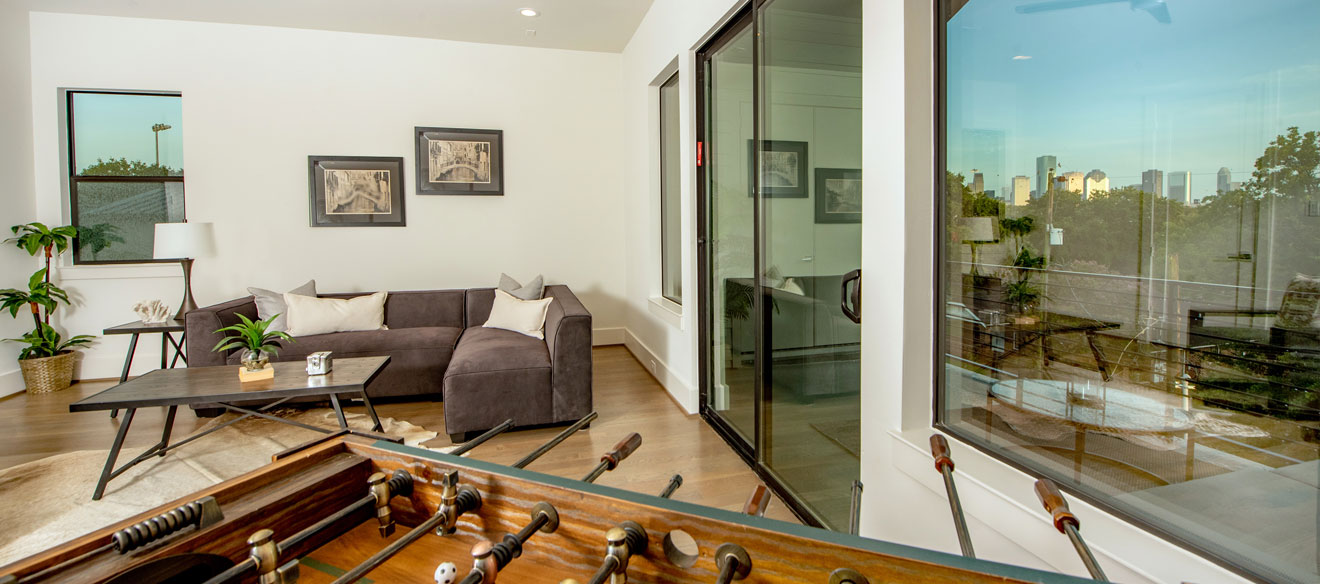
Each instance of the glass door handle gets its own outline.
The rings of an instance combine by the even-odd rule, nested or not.
[[[861,284],[861,270],[857,269],[845,274],[842,278],[840,307],[843,314],[855,323],[861,324],[861,298],[860,294]],[[851,294],[849,292],[849,283],[855,281],[857,285],[853,286]],[[849,306],[850,299],[852,307]]]

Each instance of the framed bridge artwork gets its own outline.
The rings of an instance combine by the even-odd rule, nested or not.
[[[401,227],[406,225],[404,209],[404,163],[402,157],[328,156],[309,156],[309,196],[310,226],[315,227],[339,226],[348,227]]]
[[[502,165],[503,163],[502,130],[495,130],[416,127],[414,131],[416,143],[417,191],[418,195],[504,195]]]

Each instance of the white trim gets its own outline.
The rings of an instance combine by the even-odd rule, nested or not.
[[[633,355],[688,414],[697,414],[696,405],[698,401],[697,390],[686,383],[671,371],[667,363],[641,341],[632,331],[625,329],[625,345]]]
[[[648,306],[650,313],[669,325],[682,331],[686,329],[685,322],[683,318],[683,309],[681,305],[663,297],[649,297]]]
[[[17,368],[4,372],[0,372],[0,397],[7,396],[23,392],[25,388],[20,369]]]
[[[625,343],[625,333],[626,329],[622,327],[613,327],[611,328],[597,328],[592,330],[592,346],[618,345]]]
[[[150,278],[164,278],[171,277],[182,278],[182,271],[177,261],[168,263],[96,265],[65,265],[57,268],[56,275],[62,281],[89,280],[112,280]]]

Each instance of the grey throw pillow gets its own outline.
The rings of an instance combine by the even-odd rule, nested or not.
[[[287,305],[282,293],[254,287],[248,287],[248,292],[253,295],[257,310],[259,319],[264,320],[275,315],[279,315],[267,329],[273,331],[287,331]],[[314,280],[310,280],[304,284],[288,291],[289,294],[315,297],[317,294]]]
[[[498,288],[515,297],[522,300],[538,300],[542,298],[544,285],[543,284],[543,275],[538,275],[525,286],[502,272]]]

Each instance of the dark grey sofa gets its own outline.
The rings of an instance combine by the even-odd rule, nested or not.
[[[298,361],[315,351],[332,351],[336,358],[389,355],[392,361],[371,386],[371,397],[444,397],[447,434],[460,441],[512,418],[518,427],[571,422],[591,412],[591,315],[566,285],[546,286],[545,296],[555,298],[548,308],[543,341],[506,330],[484,328],[494,297],[494,289],[389,292],[385,306],[385,330],[344,332],[298,337],[278,352],[277,361]],[[188,365],[193,366],[238,364],[238,351],[211,352],[223,335],[213,331],[239,322],[237,314],[256,319],[256,304],[251,296],[188,312],[186,317]],[[320,297],[350,298],[362,294],[324,294]]]

